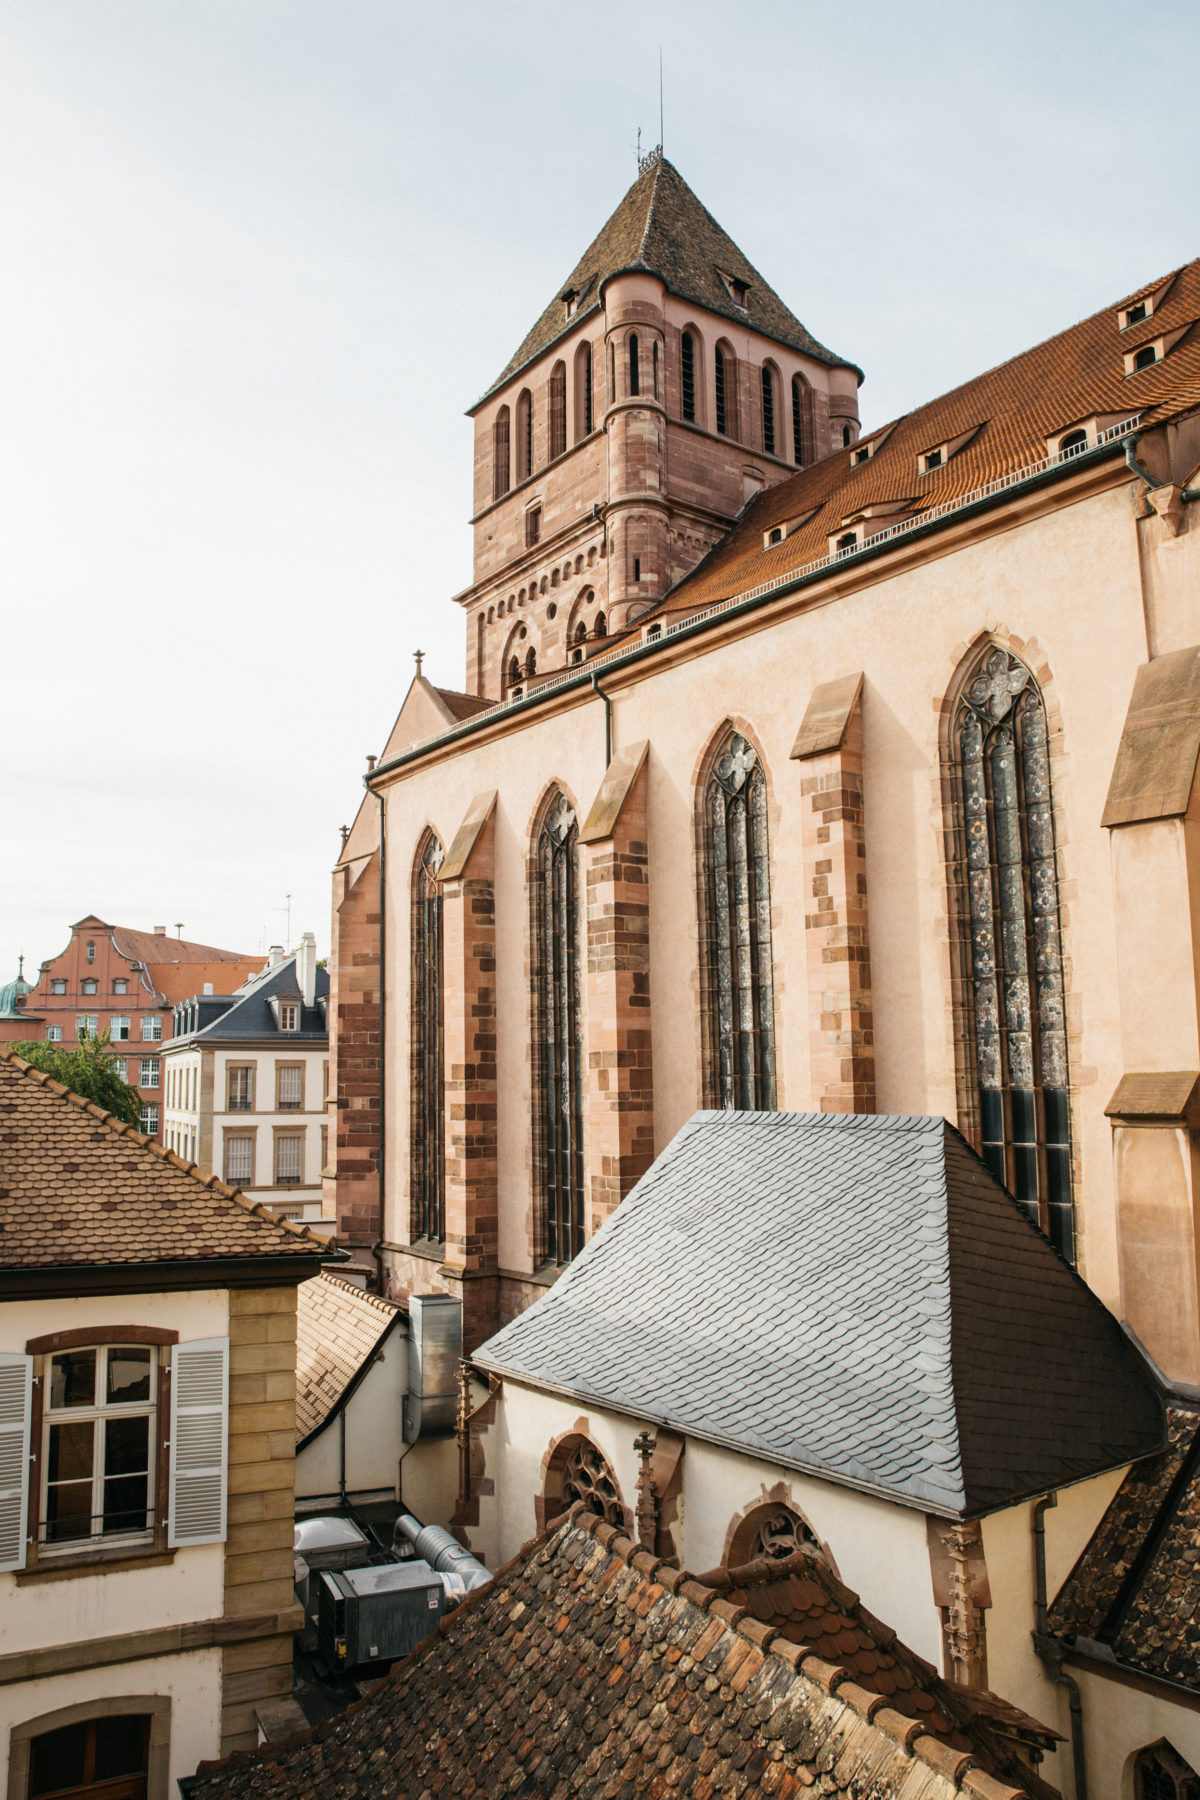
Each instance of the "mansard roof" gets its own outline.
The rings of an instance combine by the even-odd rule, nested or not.
[[[861,370],[817,341],[793,314],[698,199],[670,161],[659,156],[640,175],[483,398],[492,393],[599,305],[602,283],[619,272],[638,270],[658,276],[671,293],[829,365]],[[745,307],[736,304],[722,276],[746,285]],[[569,318],[563,296],[569,292],[578,297],[577,311]]]
[[[173,1050],[185,1044],[233,1040],[242,1042],[254,1039],[285,1044],[295,1043],[311,1047],[328,1041],[328,1027],[325,1010],[319,1004],[305,1005],[296,972],[295,956],[290,956],[273,970],[269,966],[233,995],[195,996],[202,1022],[196,1031],[177,1035],[167,1047]],[[295,1031],[283,1032],[270,1004],[271,1000],[301,1001],[300,1028]],[[329,986],[328,969],[316,969],[315,1001],[328,1000]]]
[[[1116,1322],[945,1120],[941,1118],[702,1111],[694,1116],[545,1296],[483,1345],[474,1360],[489,1371],[945,1516],[973,1517],[1127,1462],[1161,1446],[1164,1420],[1158,1395]]]
[[[1022,1773],[1014,1787],[984,1750],[963,1749],[925,1710],[910,1715],[868,1678],[848,1681],[846,1667],[764,1628],[745,1608],[650,1555],[610,1525],[577,1510],[546,1540],[535,1541],[455,1610],[359,1702],[312,1730],[201,1767],[180,1785],[189,1800],[420,1800],[432,1795],[539,1794],[550,1797],[692,1793],[758,1799],[818,1792],[845,1800],[868,1792],[881,1800],[951,1800],[956,1794],[1010,1800],[1048,1791]]]
[[[1118,322],[1137,295],[1107,306],[1070,328],[901,417],[861,435],[860,445],[842,449],[765,490],[748,505],[735,526],[659,605],[658,613],[686,613],[772,582],[803,574],[828,554],[830,541],[858,515],[868,536],[900,522],[906,531],[953,520],[972,499],[994,497],[1023,472],[1032,475],[1048,457],[1049,439],[1092,421],[1142,430],[1200,408],[1200,259],[1139,290],[1156,294],[1153,313],[1124,329]],[[1162,338],[1168,353],[1149,367],[1127,374],[1126,358]],[[931,471],[923,467],[924,454],[942,447],[945,459]],[[774,527],[784,530],[782,542],[763,549]],[[1070,475],[1073,461],[1055,464],[1052,474]],[[855,450],[869,447],[869,459],[855,463]]]

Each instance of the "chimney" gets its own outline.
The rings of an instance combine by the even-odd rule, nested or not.
[[[314,934],[310,931],[303,934],[295,959],[297,980],[302,992],[304,1006],[311,1008],[315,1003],[316,969],[316,944]]]
[[[279,967],[283,960],[283,949],[281,945],[276,944],[271,946],[268,953],[268,961],[267,965],[268,969],[275,969]]]
[[[166,936],[166,925],[157,925],[153,927],[154,935]]]

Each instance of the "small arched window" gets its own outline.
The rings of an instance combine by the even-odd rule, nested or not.
[[[760,372],[762,413],[763,439],[764,453],[772,455],[776,454],[776,394],[774,373],[770,365],[764,364]]]
[[[410,1004],[410,1040],[412,1047],[411,1224],[414,1239],[439,1242],[444,1239],[444,1126],[442,895],[437,876],[445,855],[436,834],[428,832],[420,847],[415,866],[412,899],[412,974]]]
[[[529,478],[533,467],[533,418],[532,399],[529,389],[524,389],[518,397],[516,404],[517,465],[516,478],[520,483]]]
[[[541,1261],[554,1265],[568,1264],[584,1243],[584,1198],[582,1084],[583,1080],[578,885],[578,827],[575,811],[561,791],[551,798],[536,838],[534,857],[534,968],[537,1125],[535,1134],[540,1208],[539,1230]]]
[[[527,654],[525,662],[525,672],[527,677],[532,677],[536,672],[536,653],[532,645]]]
[[[743,1516],[733,1533],[725,1559],[726,1565],[735,1568],[758,1560],[781,1561],[801,1550],[824,1557],[819,1541],[799,1513],[784,1503],[766,1503],[753,1508]]]
[[[602,612],[597,613],[594,625],[594,635],[598,638],[604,638],[607,634],[606,615]]]
[[[608,1523],[623,1529],[627,1522],[618,1484],[612,1467],[599,1449],[587,1437],[574,1434],[556,1446],[547,1466],[543,1502],[546,1527],[573,1505],[581,1501],[588,1511],[605,1519]]]
[[[575,629],[574,636],[575,643],[580,644],[584,643],[587,638],[587,629],[586,622],[581,618],[578,622]]]
[[[506,405],[499,408],[493,428],[493,498],[498,499],[508,492],[511,484],[510,469],[510,410]]]
[[[1136,372],[1154,365],[1160,360],[1156,344],[1150,344],[1143,347],[1136,352],[1133,359],[1133,367]]]
[[[507,672],[507,682],[510,687],[518,685],[521,681],[521,667],[518,659],[514,654],[509,661]]]
[[[1059,444],[1059,455],[1064,457],[1077,455],[1088,448],[1088,435],[1085,429],[1077,429],[1064,435]]]
[[[844,425],[842,435],[842,443],[843,447],[849,447],[852,441],[852,433],[850,425]]]
[[[727,1110],[774,1110],[776,1103],[772,941],[766,783],[757,751],[734,730],[727,735],[714,758],[703,796],[705,887],[704,939],[710,1097],[713,1104]]]
[[[1138,1753],[1135,1764],[1134,1800],[1200,1800],[1200,1775],[1165,1741]]]
[[[793,456],[796,467],[805,467],[815,459],[815,429],[813,395],[811,387],[801,374],[793,375],[791,387],[792,413]]]
[[[985,1163],[1065,1257],[1073,1258],[1068,1056],[1056,854],[1047,723],[1043,699],[1031,672],[1006,649],[989,646],[964,685],[954,720],[954,751],[961,796],[962,864],[958,878],[968,914],[971,1003],[980,1146]]]
[[[695,339],[690,331],[684,331],[681,340],[681,366],[682,416],[686,421],[696,422],[696,392],[697,360]]]
[[[660,398],[659,375],[659,366],[660,358],[658,342],[655,338],[652,348],[653,395],[656,399]]]
[[[585,341],[577,349],[574,363],[575,385],[575,441],[578,442],[591,433],[593,426],[592,373],[592,352],[590,343]]]
[[[559,360],[551,371],[549,386],[549,453],[551,461],[563,454],[566,448],[566,375],[565,364]]]
[[[629,382],[628,391],[631,396],[638,396],[640,392],[639,353],[638,335],[631,333],[628,340],[628,376]]]

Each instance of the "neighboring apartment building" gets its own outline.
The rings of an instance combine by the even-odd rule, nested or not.
[[[171,1034],[171,1009],[176,1002],[207,987],[230,991],[262,967],[263,958],[227,951],[168,936],[165,925],[150,932],[110,925],[91,914],[72,926],[70,943],[58,956],[41,964],[37,980],[0,1019],[0,1043],[42,1038],[70,1047],[78,1043],[81,1034],[96,1036],[109,1031],[122,1077],[141,1094],[141,1127],[150,1137],[162,1138],[162,1046]]]
[[[233,993],[193,995],[173,1008],[171,1040],[163,1057],[164,1141],[184,1159],[271,1204],[279,1216],[311,1222],[322,1219],[322,1179],[327,1147],[326,1106],[328,1086],[327,971],[318,968],[314,935],[308,932],[292,956],[273,947],[266,968]]]
[[[8,1800],[63,1793],[75,1800],[170,1800],[199,1760],[257,1742],[256,1708],[291,1693],[293,1633],[300,1625],[292,1583],[296,1291],[331,1255],[323,1243],[210,1178],[204,1180],[156,1144],[0,1048],[0,1108],[5,1119],[0,1227],[0,1775]]]
[[[459,700],[416,676],[335,867],[332,972],[338,1234],[391,1298],[438,1289],[462,1297],[468,1349],[540,1298],[697,1110],[877,1113],[947,1117],[1160,1370],[1170,1411],[1200,1386],[1200,938],[1200,788],[1200,261],[1184,265],[924,406],[841,444],[831,432],[790,472],[768,453],[788,332],[767,286],[744,274],[742,326],[731,329],[728,239],[692,230],[676,177],[659,164],[642,175],[584,259],[591,271],[548,311],[481,410],[474,470],[477,557],[467,643],[470,696]],[[1129,1758],[1150,1748],[1131,1697],[1148,1677],[1130,1654],[1092,1593],[1072,1616],[1097,1653],[1065,1652],[1082,1688],[1095,1799],[1132,1793]],[[560,367],[586,325],[593,343],[591,437],[562,446]],[[714,526],[687,572],[683,524],[669,486],[687,475]],[[500,413],[511,390],[521,422],[515,489]],[[599,566],[609,570],[604,639],[589,622]],[[760,482],[736,520],[724,473]],[[1164,1576],[1200,1611],[1185,1558]],[[1066,1686],[1049,1723],[1071,1729]],[[847,1380],[870,1381],[848,1346]],[[770,1267],[769,1231],[749,1248]]]

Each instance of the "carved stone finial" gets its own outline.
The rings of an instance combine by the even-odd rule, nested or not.
[[[416,667],[416,672],[419,677],[422,672],[422,666],[425,654],[422,650],[418,649],[414,653],[414,660]]]
[[[339,828],[341,839],[342,848],[344,851],[350,831],[350,827],[343,823]]]
[[[639,1457],[636,1512],[639,1544],[653,1554],[656,1550],[658,1523],[658,1504],[651,1471],[651,1460],[657,1446],[656,1434],[644,1430],[635,1438],[633,1446]]]

